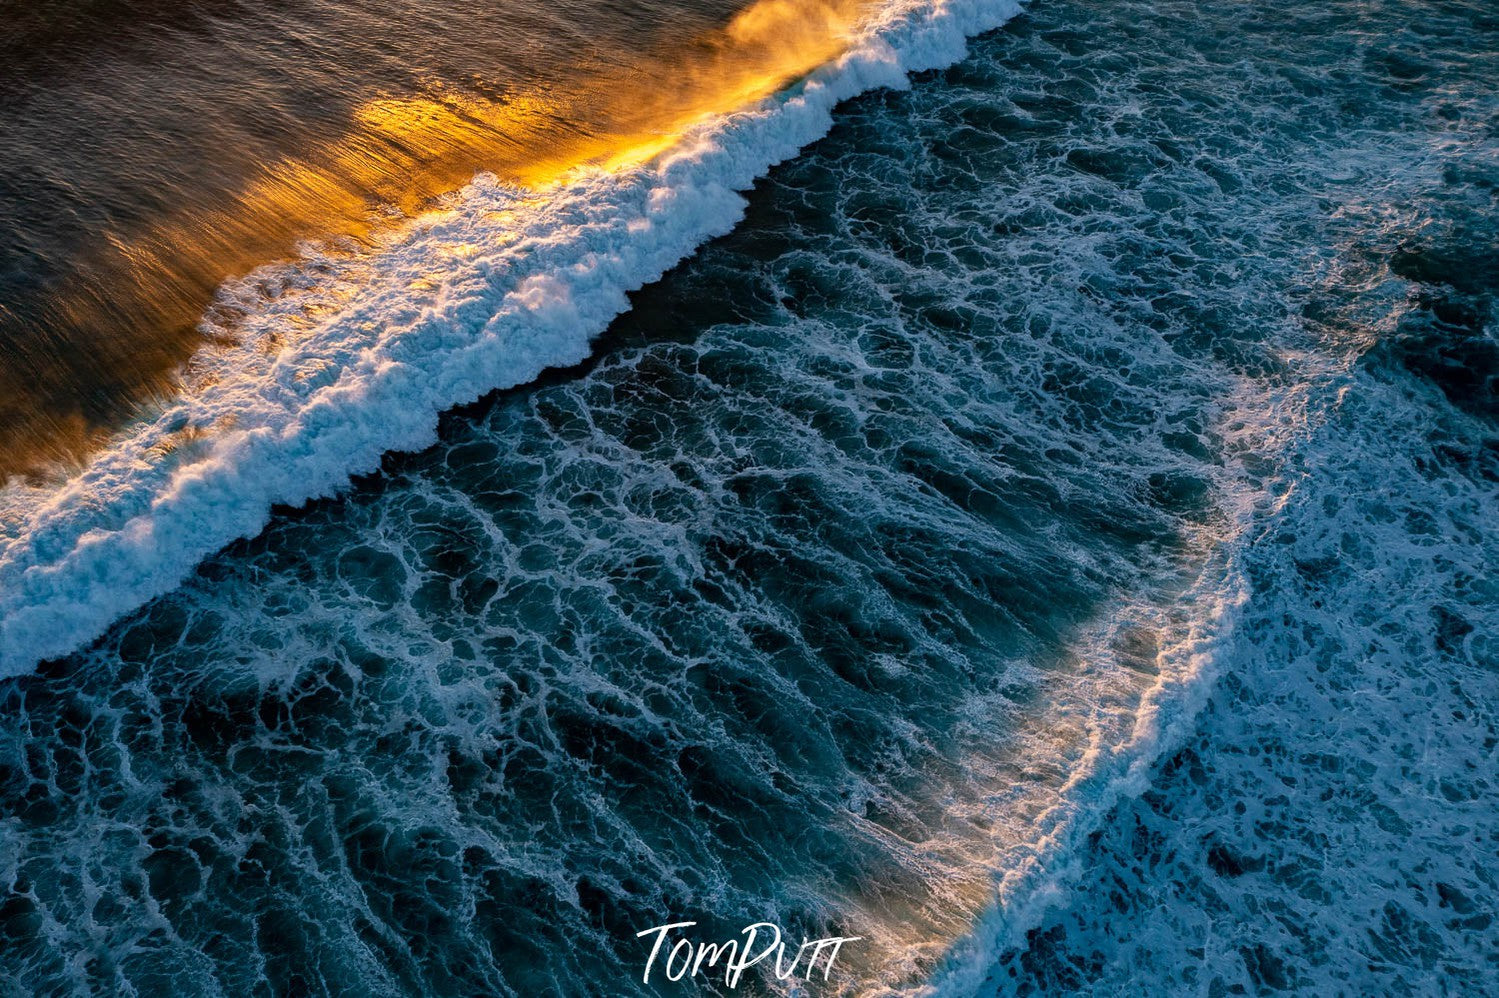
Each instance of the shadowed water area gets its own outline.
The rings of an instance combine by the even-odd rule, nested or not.
[[[756,187],[743,225],[641,293],[600,342],[594,361],[447,415],[436,447],[388,460],[344,498],[278,514],[264,533],[210,558],[184,586],[118,623],[92,649],[0,686],[0,978],[15,992],[81,989],[184,994],[727,994],[721,983],[639,985],[647,949],[635,932],[690,918],[718,940],[761,918],[801,935],[863,935],[845,951],[831,993],[918,983],[986,910],[1080,788],[1068,787],[1092,753],[1127,741],[1142,697],[1214,586],[1188,587],[1220,549],[1275,523],[1296,482],[1327,467],[1299,451],[1371,346],[1384,378],[1415,377],[1490,420],[1493,379],[1446,357],[1489,357],[1485,270],[1443,265],[1484,244],[1432,219],[1487,219],[1494,112],[1477,58],[1417,59],[1402,5],[1039,3],[950,70],[844,104],[832,133]],[[1065,993],[1099,970],[1055,940],[1029,963],[1011,952],[996,988]],[[1475,5],[1430,4],[1446,48],[1494,26]],[[733,993],[776,994],[776,982],[753,974]],[[1427,286],[1416,308],[1390,268]],[[1477,447],[1464,474],[1480,480],[1493,456]],[[1076,935],[1115,936],[1106,910]],[[1111,869],[1094,892],[1113,904]]]

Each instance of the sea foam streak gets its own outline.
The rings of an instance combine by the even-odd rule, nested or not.
[[[1034,836],[1023,848],[1003,851],[992,872],[996,890],[993,903],[966,936],[954,942],[929,980],[900,992],[913,998],[954,998],[992,991],[994,969],[1002,954],[1026,947],[1026,934],[1041,925],[1051,909],[1063,904],[1081,872],[1078,865],[1086,841],[1122,802],[1148,791],[1157,763],[1189,737],[1224,665],[1236,653],[1240,620],[1252,589],[1245,565],[1261,520],[1273,520],[1295,494],[1294,486],[1270,496],[1263,479],[1231,458],[1218,484],[1225,522],[1206,548],[1204,564],[1192,583],[1175,601],[1165,605],[1128,599],[1081,638],[1076,654],[1096,672],[1121,671],[1117,656],[1121,631],[1143,620],[1152,622],[1162,641],[1153,662],[1159,673],[1141,696],[1126,732],[1116,739],[1093,739],[1052,804],[1035,821]],[[1341,361],[1329,359],[1308,365],[1309,381],[1265,394],[1265,386],[1241,387],[1228,410],[1235,415],[1220,428],[1229,442],[1226,452],[1268,457],[1270,467],[1295,456],[1323,420],[1325,401],[1347,377]]]
[[[896,2],[875,12],[845,54],[774,98],[706,122],[657,160],[621,172],[581,171],[541,198],[482,176],[458,194],[448,210],[426,217],[361,265],[357,279],[313,292],[324,309],[306,330],[283,325],[304,314],[305,301],[287,315],[272,304],[248,323],[245,344],[201,361],[195,389],[160,414],[131,428],[60,489],[11,484],[0,499],[0,675],[19,675],[45,659],[67,654],[101,634],[112,621],[176,585],[206,555],[265,526],[273,504],[297,504],[338,491],[351,475],[372,471],[385,451],[418,449],[433,441],[438,413],[490,391],[526,383],[548,368],[585,359],[591,338],[627,306],[626,293],[654,280],[705,241],[734,227],[744,207],[740,194],[768,169],[828,131],[836,103],[877,86],[905,86],[907,73],[951,64],[964,56],[968,37],[999,25],[1019,11],[1018,0]],[[261,273],[259,283],[274,286],[277,276]]]

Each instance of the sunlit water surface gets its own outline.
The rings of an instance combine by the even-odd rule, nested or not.
[[[185,585],[121,621],[92,649],[0,686],[0,974],[16,993],[82,990],[192,994],[680,994],[687,985],[639,984],[649,926],[697,918],[714,938],[766,919],[800,935],[854,934],[831,991],[914,987],[935,971],[955,989],[1068,993],[1109,972],[1119,990],[1416,989],[1434,966],[1482,992],[1494,792],[1480,765],[1494,734],[1493,627],[1495,344],[1494,20],[1481,4],[1040,2],[952,69],[844,104],[831,134],[758,185],[741,226],[635,297],[587,363],[448,415],[434,448],[388,461],[344,498],[277,514],[266,531],[207,560]],[[569,60],[607,77],[609,52],[661,39],[664,24],[714,27],[723,11],[640,14],[634,5],[581,35],[548,21],[396,27],[392,53],[372,34],[366,72],[384,82],[420,47],[469,101],[503,59],[467,48],[466,38],[549,39],[537,79]],[[1199,667],[1224,674],[1227,692],[1145,802],[1108,817],[1108,777],[1154,750],[1141,702],[1173,702]],[[1003,931],[1007,914],[1064,869],[1088,888],[1021,951]],[[162,26],[144,20],[140,44],[232,50],[233,17]],[[335,16],[333,7],[286,4],[241,30],[271,46],[317,45],[317,32],[267,28]],[[1381,755],[1408,703],[1433,704],[1425,755]],[[297,149],[355,150],[353,122],[383,105],[359,99]],[[1448,766],[1408,805],[1394,776],[1417,761]],[[1305,722],[1342,690],[1352,736]],[[452,109],[460,105],[413,76],[399,92]],[[167,156],[182,171],[234,157]],[[942,957],[976,927],[955,965]],[[757,975],[737,993],[777,990]],[[1327,795],[1302,806],[1298,783]]]

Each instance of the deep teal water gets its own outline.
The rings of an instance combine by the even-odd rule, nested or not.
[[[995,949],[992,988],[1066,993],[1099,978],[1154,988],[1315,987],[1329,967],[1344,987],[1414,987],[1446,965],[1458,990],[1493,982],[1494,965],[1468,959],[1485,934],[1494,788],[1460,772],[1468,833],[1421,831],[1422,809],[1374,800],[1238,826],[1239,845],[1157,847],[1202,815],[1274,798],[1210,746],[1243,737],[1242,700],[1267,727],[1329,709],[1325,700],[1235,698],[1241,670],[1291,662],[1378,686],[1387,665],[1411,676],[1469,669],[1473,740],[1492,747],[1492,586],[1473,570],[1494,547],[1496,190],[1495,20],[1482,4],[1039,3],[952,69],[845,104],[832,133],[755,188],[744,224],[635,297],[588,363],[448,415],[435,448],[395,457],[340,499],[279,513],[265,533],[211,558],[185,586],[117,624],[93,649],[0,686],[0,978],[16,993],[635,994],[645,953],[636,931],[694,917],[722,937],[759,918],[811,935],[867,935],[843,971],[847,989],[918,982],[977,919],[1086,750],[1086,731],[1123,741],[1183,591],[1226,545],[1248,552],[1251,624],[1226,656],[1227,688],[1143,803],[1127,804],[1079,854],[1087,889],[1021,948]],[[1449,878],[1472,922],[1406,915],[1416,946],[1382,950],[1382,971],[1341,936],[1178,951],[1162,941],[1201,911],[1252,926],[1264,913],[1253,889],[1205,902],[1210,876],[1321,842],[1346,850],[1272,915],[1297,939],[1357,906],[1361,839],[1337,830],[1378,805],[1394,809],[1414,850],[1458,850]],[[1370,629],[1390,591],[1445,593],[1387,648],[1287,638],[1345,562],[1368,581],[1337,596]],[[1432,513],[1426,524],[1338,499],[1387,480]],[[1097,940],[1126,938],[1153,901],[1166,925],[1123,958]],[[1286,748],[1277,775],[1290,790],[1322,764]],[[1414,536],[1436,553],[1415,566],[1382,557]],[[1267,554],[1322,536],[1353,538],[1302,558]],[[1175,894],[1138,868],[1156,847]]]

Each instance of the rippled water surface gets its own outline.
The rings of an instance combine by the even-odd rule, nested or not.
[[[177,368],[202,344],[237,337],[236,305],[214,292],[225,282],[312,245],[337,253],[355,252],[484,170],[520,184],[541,184],[577,162],[616,160],[668,136],[697,114],[726,110],[830,59],[866,4],[851,0],[653,0],[647,3],[353,3],[250,0],[223,5],[127,0],[79,3],[16,1],[0,5],[7,29],[0,51],[5,168],[0,183],[0,345],[9,361],[0,372],[0,481],[16,473],[43,474],[81,462],[145,405],[174,393]]]
[[[1483,4],[1039,2],[946,69],[842,104],[831,133],[755,186],[742,224],[633,298],[585,363],[448,414],[431,449],[390,458],[342,498],[276,513],[266,531],[207,560],[183,586],[115,624],[94,647],[0,686],[0,977],[13,992],[541,995],[724,992],[722,984],[640,985],[646,927],[694,918],[716,939],[763,918],[799,935],[856,935],[827,991],[882,994],[931,982],[944,993],[1310,990],[1485,992],[1492,984],[1494,653],[1496,183],[1495,20]],[[1027,904],[1070,877],[1084,888],[1042,919]],[[1192,724],[1188,709],[1215,678],[1218,693]],[[775,993],[774,980],[748,976],[737,992]]]

